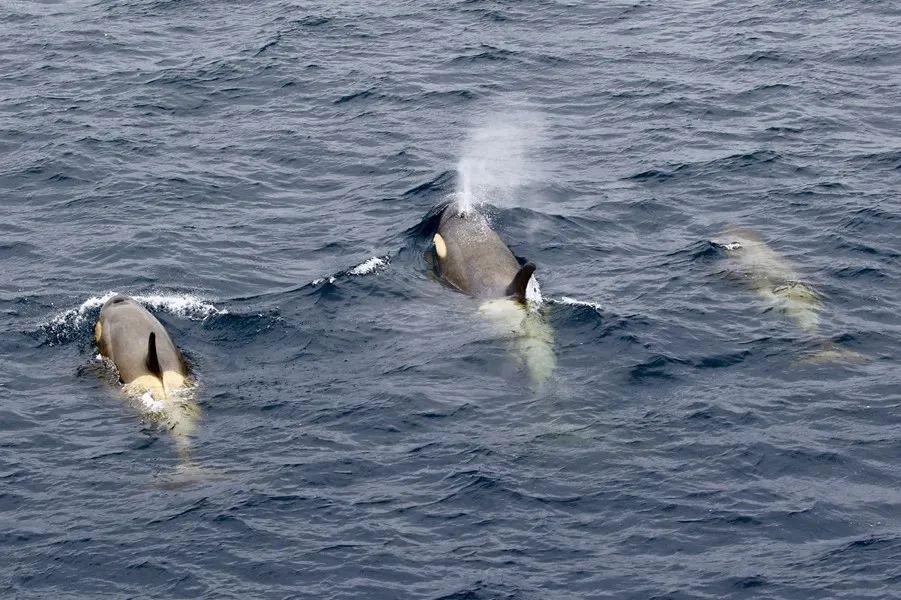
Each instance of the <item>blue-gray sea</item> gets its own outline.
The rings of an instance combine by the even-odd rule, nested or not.
[[[0,3],[0,598],[645,599],[888,599],[901,597],[901,39],[901,7],[896,1],[433,1],[10,0]],[[437,205],[466,196],[484,213],[518,258],[534,262],[543,301],[531,303],[549,333],[555,364],[540,382],[529,376],[514,334],[491,327],[479,303],[437,279],[429,256]],[[164,323],[192,366],[202,417],[189,437],[197,473],[185,478],[171,434],[127,398],[96,355],[92,331],[102,303],[113,291],[134,295]],[[727,231],[736,227],[754,231],[791,281],[738,269]],[[778,301],[778,286],[800,283],[816,292],[816,327],[801,326]]]

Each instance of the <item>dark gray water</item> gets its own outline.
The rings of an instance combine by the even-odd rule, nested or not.
[[[415,598],[419,599],[672,598],[893,598],[901,596],[901,320],[901,200],[901,10],[895,2],[264,2],[77,1],[3,3],[0,14],[0,596],[6,598]],[[437,282],[427,262],[434,207],[463,192],[484,209],[517,256],[536,262],[557,367],[542,385],[533,382],[513,340],[491,327],[475,301]],[[188,485],[171,485],[180,465],[171,436],[128,403],[94,356],[92,329],[102,301],[112,290],[136,295],[165,323],[193,366],[203,416],[192,435],[193,458],[204,474]],[[786,268],[820,294],[815,327],[804,326],[760,287],[767,274],[743,272],[720,242],[731,224],[755,230]]]

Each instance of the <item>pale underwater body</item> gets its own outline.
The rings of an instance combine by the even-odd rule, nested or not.
[[[162,430],[167,432],[175,445],[181,465],[186,465],[191,463],[190,455],[191,439],[203,412],[196,401],[194,386],[186,386],[162,395],[155,393],[140,381],[140,379],[123,386],[123,390],[129,399],[134,403],[142,418]]]
[[[764,285],[755,285],[755,290],[761,298],[765,300],[768,308],[777,310],[788,317],[802,331],[813,334],[817,333],[820,322],[820,313],[822,309],[822,303],[819,295],[814,289],[803,283],[794,282],[777,285],[773,285],[768,282]]]
[[[504,298],[485,301],[479,307],[479,312],[485,319],[496,334],[509,340],[511,353],[526,370],[532,383],[538,387],[549,379],[555,370],[557,361],[554,346],[554,332],[542,313],[540,304],[533,302],[524,303],[513,299]]]
[[[736,275],[764,301],[765,311],[774,310],[790,319],[800,331],[818,337],[823,307],[823,296],[808,283],[801,281],[801,276],[788,260],[767,245],[757,233],[746,229],[730,228],[722,236],[723,241],[716,243],[726,250]],[[863,356],[851,350],[841,348],[828,339],[821,339],[821,348],[815,353],[800,359],[798,363],[821,363],[841,361],[860,362],[864,360]]]
[[[146,425],[167,435],[174,445],[178,458],[178,464],[174,474],[164,475],[161,482],[163,487],[177,487],[216,477],[218,474],[194,463],[191,456],[193,436],[202,417],[202,410],[196,399],[196,384],[193,380],[171,372],[164,372],[164,381],[154,376],[142,376],[129,383],[121,384],[121,392],[127,404],[131,406]],[[109,375],[118,379],[119,375],[115,365],[112,361],[98,354],[96,360]]]

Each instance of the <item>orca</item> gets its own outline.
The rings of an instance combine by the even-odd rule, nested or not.
[[[95,329],[95,337],[100,354],[112,361],[118,371],[120,381],[134,391],[149,392],[155,401],[163,401],[187,385],[188,369],[181,353],[161,323],[140,304],[128,296],[116,295],[109,299],[102,308]]]
[[[531,261],[521,266],[508,247],[491,227],[483,214],[473,208],[463,209],[455,202],[445,208],[441,215],[437,233],[433,236],[434,248],[440,276],[452,286],[463,292],[480,299],[510,298],[525,302],[528,283],[536,268]]]

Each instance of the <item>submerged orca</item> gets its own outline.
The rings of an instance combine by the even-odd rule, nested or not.
[[[521,301],[525,301],[527,285],[536,267],[531,262],[521,266],[508,247],[490,226],[483,214],[472,208],[465,210],[455,203],[451,203],[442,212],[437,232],[433,238],[440,274],[450,284],[463,292],[478,298],[495,298],[512,297]]]
[[[767,245],[757,233],[748,229],[732,226],[722,236],[728,243],[720,244],[726,251],[735,272],[752,289],[771,306],[779,309],[794,321],[800,330],[810,333],[816,333],[822,306],[820,294],[812,287],[801,280],[801,276],[787,260]]]
[[[768,246],[759,234],[751,230],[732,226],[722,236],[725,241],[717,244],[725,249],[733,267],[733,272],[765,301],[767,309],[774,308],[791,319],[799,330],[820,338],[820,349],[802,359],[799,363],[863,362],[866,357],[855,351],[840,347],[830,340],[820,337],[819,326],[823,303],[821,294],[813,287],[804,281],[787,259]]]

